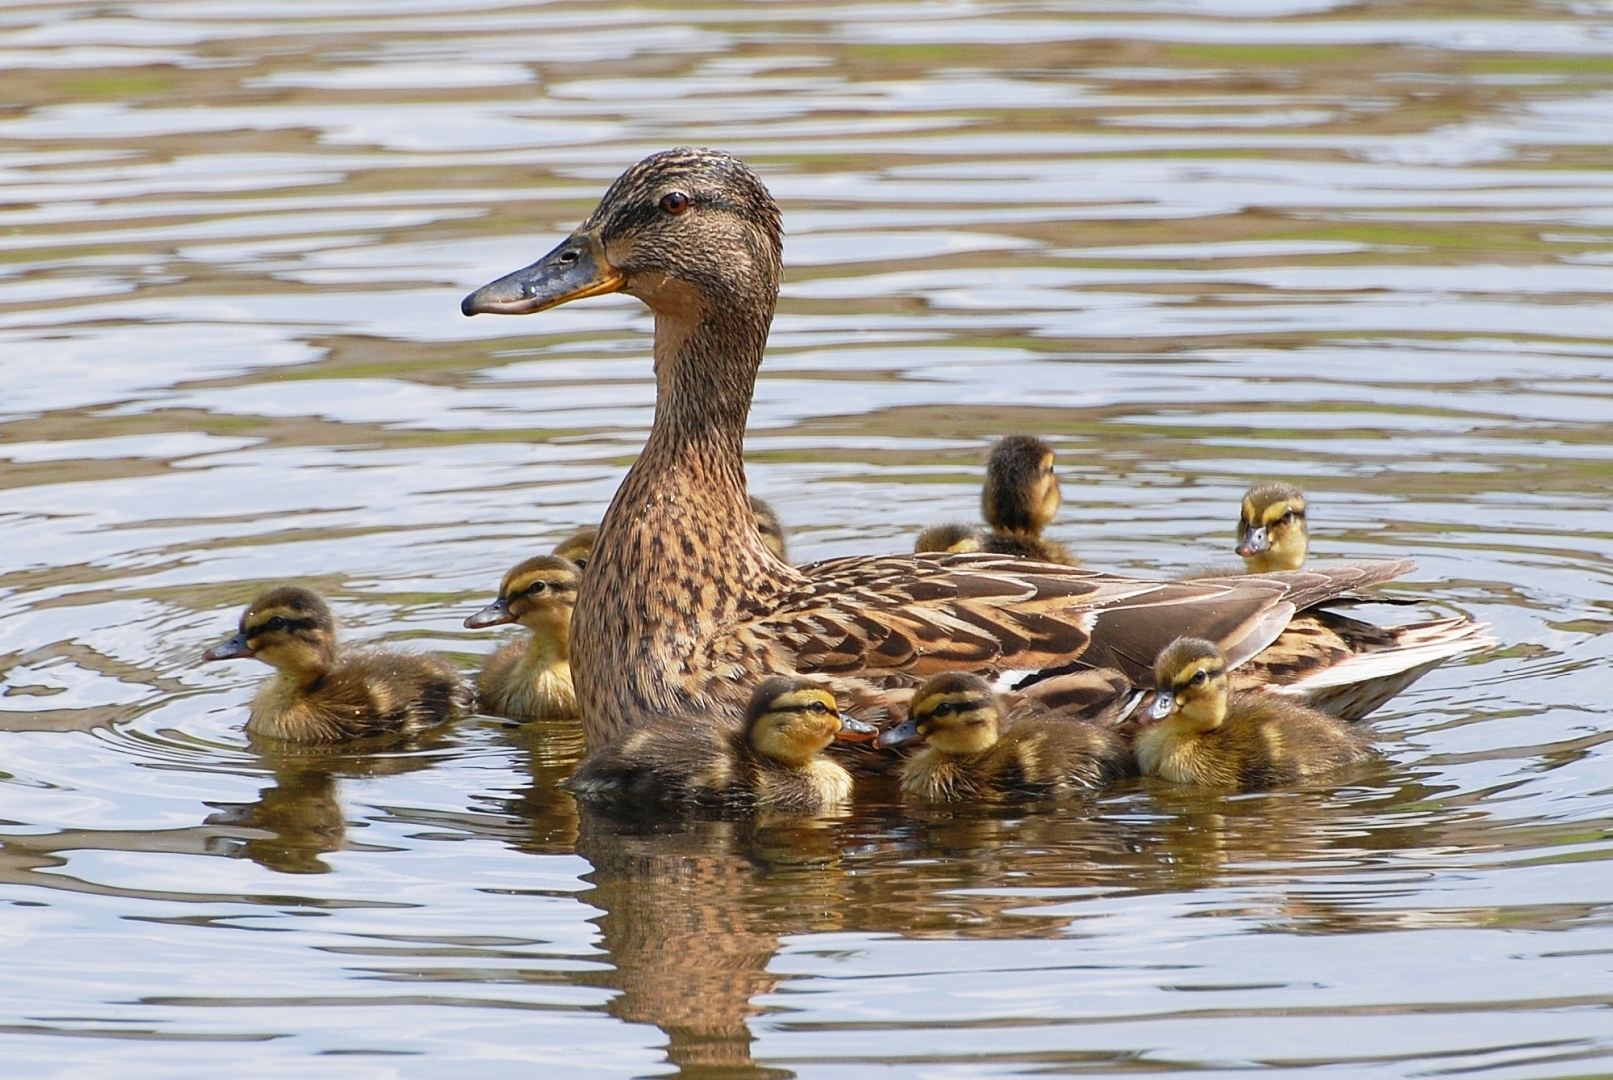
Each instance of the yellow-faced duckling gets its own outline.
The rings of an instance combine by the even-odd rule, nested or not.
[[[1147,724],[1136,737],[1134,748],[1142,773],[1179,783],[1243,790],[1257,790],[1294,783],[1335,770],[1370,755],[1369,743],[1360,731],[1331,716],[1274,693],[1260,691],[1229,694],[1225,657],[1213,642],[1184,636],[1162,651],[1156,663],[1156,695]]]
[[[1243,498],[1237,530],[1236,553],[1244,559],[1248,573],[1262,573],[1303,568],[1308,552],[1308,535],[1306,521],[1306,498],[1300,490],[1286,483],[1275,482],[1253,486]]]
[[[338,656],[335,617],[326,603],[309,589],[283,585],[260,594],[240,617],[239,633],[203,652],[204,661],[253,657],[277,669],[278,674],[255,695],[246,729],[251,734],[307,743],[332,743],[352,738],[390,734],[415,734],[468,713],[473,702],[456,669],[439,657],[374,649]]]
[[[922,739],[926,746],[903,763],[900,786],[906,794],[930,801],[945,802],[1023,796],[1057,796],[1098,788],[1107,782],[1134,773],[1128,749],[1116,733],[1095,724],[1047,713],[1005,717],[1002,701],[980,676],[959,672],[935,676],[914,692],[907,721],[880,734],[875,746],[892,747]]]
[[[973,526],[960,523],[944,523],[926,527],[917,537],[914,547],[915,553],[947,553],[952,554],[980,552],[982,548],[982,531]]]
[[[669,722],[646,725],[585,760],[566,785],[577,794],[625,795],[641,800],[668,799],[713,805],[748,806],[800,813],[816,813],[849,801],[853,780],[842,766],[819,754],[841,734],[872,735],[873,727],[841,716],[833,695],[818,683],[775,675],[759,685],[748,703],[743,727],[730,732]]]
[[[481,712],[518,720],[575,719],[577,708],[569,663],[570,625],[580,572],[577,566],[564,558],[550,555],[527,558],[504,575],[497,600],[463,622],[467,628],[481,628],[515,622],[531,633],[504,646],[489,657],[475,682]]]
[[[597,527],[589,527],[578,531],[562,540],[552,551],[551,555],[564,559],[571,563],[579,570],[585,569],[592,555],[599,531]]]

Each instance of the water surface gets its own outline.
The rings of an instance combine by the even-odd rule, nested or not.
[[[502,6],[489,0],[177,1],[7,7],[0,23],[0,884],[6,964],[0,1035],[9,1075],[276,1076],[990,1076],[1029,1073],[1544,1077],[1613,1070],[1611,659],[1613,652],[1613,9],[1603,3],[1315,0]],[[637,157],[685,142],[736,151],[762,174],[785,209],[787,278],[747,442],[752,488],[779,507],[797,560],[906,548],[925,523],[974,517],[984,448],[1000,433],[1037,432],[1057,444],[1067,504],[1054,530],[1093,566],[1163,576],[1229,562],[1235,501],[1250,481],[1282,476],[1306,487],[1320,557],[1416,557],[1403,592],[1493,623],[1504,648],[1433,673],[1376,717],[1384,761],[1341,786],[1227,799],[1132,783],[1088,803],[987,812],[909,812],[876,787],[848,815],[816,822],[615,820],[579,811],[556,786],[581,751],[574,731],[475,719],[425,744],[370,753],[253,748],[241,730],[261,666],[198,662],[263,584],[299,578],[333,597],[349,639],[445,650],[470,670],[498,637],[461,628],[512,563],[598,518],[646,433],[653,404],[647,313],[628,297],[599,298],[526,319],[460,317],[460,295],[548,250]]]

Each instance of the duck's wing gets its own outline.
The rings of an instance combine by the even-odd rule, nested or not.
[[[976,671],[1021,686],[1079,667],[1113,668],[1139,684],[1148,681],[1158,652],[1180,635],[1202,636],[1216,642],[1235,662],[1253,656],[1277,638],[1298,609],[1410,570],[1411,561],[1354,564],[1273,574],[1178,581],[1148,581],[994,555],[924,554],[837,559],[802,568],[803,580],[756,618],[759,631],[791,653],[799,672],[875,679],[895,685],[950,670]]]

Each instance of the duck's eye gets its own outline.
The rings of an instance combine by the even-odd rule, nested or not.
[[[562,265],[568,266],[577,262],[581,253],[575,249],[568,249],[560,254],[557,261]]]
[[[276,615],[260,626],[258,633],[269,632],[275,632],[285,629],[287,622],[285,618]]]
[[[1206,670],[1201,669],[1195,673],[1190,682],[1191,685],[1197,686],[1201,686],[1208,681],[1208,674]]]
[[[527,595],[540,595],[548,589],[548,584],[543,581],[537,581],[530,585],[526,591]]]
[[[1293,510],[1288,510],[1279,520],[1279,524],[1286,525],[1292,524],[1294,521],[1296,516]]]
[[[956,710],[955,704],[951,702],[941,702],[933,707],[930,711],[933,716],[947,716],[953,714]]]
[[[811,712],[818,714],[823,714],[829,711],[825,703],[821,701],[812,701],[809,707]]]
[[[666,213],[674,216],[679,215],[686,211],[690,204],[689,198],[685,193],[673,191],[666,194],[660,199],[659,205],[661,210]]]

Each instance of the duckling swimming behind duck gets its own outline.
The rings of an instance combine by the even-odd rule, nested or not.
[[[1256,790],[1300,782],[1370,756],[1369,742],[1360,731],[1329,715],[1269,692],[1228,693],[1226,658],[1212,642],[1184,636],[1163,650],[1156,663],[1157,695],[1150,714],[1152,721],[1136,737],[1135,750],[1142,773],[1185,784],[1246,790]]]
[[[748,705],[743,728],[730,732],[669,721],[642,727],[586,759],[565,785],[577,794],[625,795],[640,800],[666,799],[716,805],[751,806],[801,813],[816,813],[849,801],[853,780],[843,767],[819,755],[840,734],[873,734],[873,727],[840,715],[834,696],[816,682],[775,675],[759,684]]]
[[[389,734],[415,734],[470,712],[472,696],[450,663],[433,656],[374,649],[338,656],[335,617],[326,603],[308,588],[282,585],[260,594],[240,617],[239,633],[203,652],[204,661],[253,657],[277,669],[278,674],[254,697],[246,729],[250,734],[308,743],[332,743],[352,738]]]
[[[1253,486],[1243,497],[1237,531],[1236,553],[1244,559],[1248,573],[1262,573],[1303,568],[1308,552],[1308,535],[1306,523],[1306,498],[1300,490],[1290,484],[1275,482]]]
[[[1097,725],[1044,712],[1005,719],[1001,701],[982,677],[967,673],[949,673],[934,677],[914,692],[908,721],[879,735],[875,746],[892,747],[923,738],[926,746],[902,765],[901,786],[905,793],[925,800],[943,802],[1035,795],[1062,795],[1092,789],[1135,772],[1124,742],[1115,733]]]
[[[589,527],[578,531],[562,540],[552,551],[551,555],[568,561],[573,564],[580,570],[585,569],[591,556],[598,534],[598,527]]]
[[[970,553],[979,551],[1065,565],[1077,565],[1067,547],[1040,534],[1056,513],[1062,499],[1054,469],[1054,452],[1048,444],[1031,436],[1014,435],[998,440],[988,457],[986,480],[981,493],[982,512],[991,530],[985,531],[961,524],[935,525],[921,532],[915,544],[915,552]]]
[[[762,499],[750,496],[749,503],[764,545],[782,561],[787,561],[787,543],[784,527],[777,513],[771,505]],[[598,527],[589,527],[578,531],[564,539],[553,550],[551,554],[568,560],[581,569],[585,569],[590,558],[599,532]]]
[[[914,553],[944,553],[955,554],[980,552],[982,548],[982,532],[973,526],[960,523],[945,523],[930,526],[921,531],[915,542]]]
[[[479,628],[516,622],[531,633],[504,646],[489,657],[475,682],[480,711],[521,721],[575,718],[578,714],[569,661],[570,624],[580,572],[577,566],[564,558],[550,555],[529,558],[505,573],[497,600],[463,622],[467,628]]]

